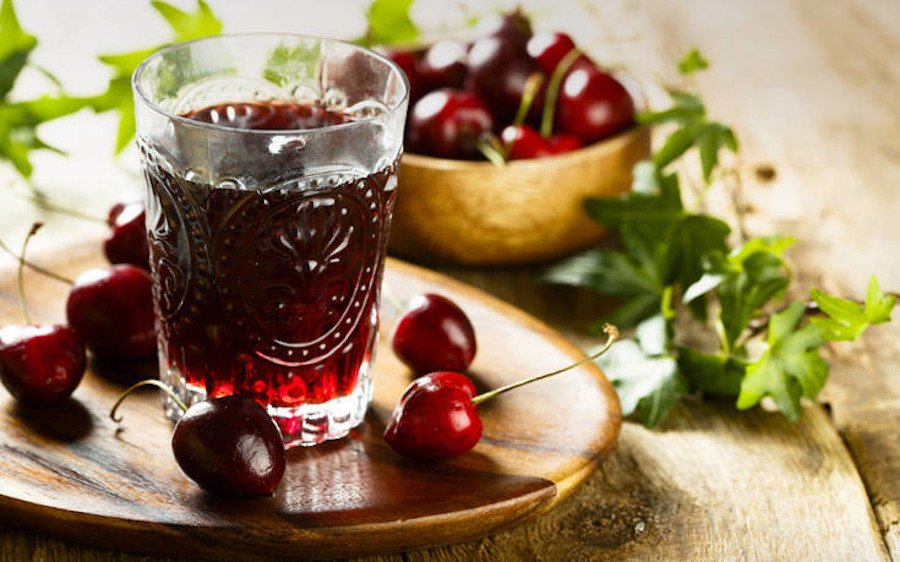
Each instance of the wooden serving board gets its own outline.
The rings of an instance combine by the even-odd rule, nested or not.
[[[375,365],[375,399],[366,423],[346,439],[312,448],[289,450],[287,471],[274,499],[230,500],[207,495],[180,473],[169,448],[172,426],[164,417],[156,390],[139,393],[123,406],[124,423],[117,425],[107,415],[113,401],[127,383],[156,374],[156,364],[107,364],[93,360],[84,380],[68,402],[50,407],[26,407],[17,403],[0,386],[0,520],[70,540],[137,552],[184,557],[231,557],[243,559],[340,556],[401,550],[478,538],[545,512],[570,494],[613,446],[620,428],[620,411],[614,391],[599,369],[589,364],[559,377],[530,385],[481,407],[485,429],[482,441],[472,452],[450,462],[422,465],[399,458],[383,441],[380,434],[397,398],[413,377],[394,357],[387,342],[396,312],[385,302],[381,337]],[[384,286],[400,301],[425,291],[447,294],[465,309],[476,328],[480,348],[470,373],[482,389],[509,383],[525,375],[543,372],[583,358],[582,352],[538,320],[471,287],[418,267],[390,260]],[[32,317],[43,322],[62,322],[67,287],[29,271],[25,280]],[[94,241],[38,261],[57,272],[72,276],[89,267],[103,264]],[[15,298],[13,264],[9,259],[0,273],[0,325],[20,321]]]

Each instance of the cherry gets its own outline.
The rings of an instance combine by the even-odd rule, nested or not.
[[[496,37],[508,42],[513,42],[524,44],[532,37],[533,33],[531,23],[527,16],[519,8],[514,11],[504,14],[494,14],[484,17],[479,23],[476,29],[477,36],[482,37]]]
[[[467,50],[463,44],[450,40],[435,42],[418,62],[417,69],[425,88],[430,91],[441,88],[461,88],[465,79]]]
[[[475,42],[469,54],[467,69],[466,88],[480,96],[490,108],[497,124],[511,122],[521,102],[529,78],[535,74],[541,74],[541,66],[537,61],[529,56],[524,43],[504,40],[495,36],[488,36]],[[538,119],[543,105],[543,88],[537,94],[528,114],[529,119],[534,120]]]
[[[401,361],[417,373],[426,373],[434,371],[463,371],[470,365],[476,353],[476,342],[475,333],[471,323],[463,311],[454,303],[445,297],[435,294],[423,294],[411,300],[406,310],[396,324],[392,337],[392,347],[394,352]]]
[[[501,132],[501,139],[504,145],[507,149],[507,155],[510,160],[538,158],[551,155],[553,154],[548,141],[541,136],[536,130],[527,125],[509,125]]]
[[[528,42],[527,47],[527,51],[540,65],[543,71],[547,76],[551,76],[556,69],[562,59],[576,47],[574,42],[569,35],[561,32],[541,32],[534,35]]]
[[[411,114],[409,126],[409,148],[412,152],[446,158],[473,159],[479,155],[478,147],[481,137],[492,129],[493,123],[489,110],[483,101],[477,96],[469,92],[447,89],[442,89],[428,94],[416,103]]]
[[[620,131],[632,124],[634,120],[635,110],[633,100],[622,84],[609,74],[598,69],[580,66],[571,71],[564,79],[559,94],[556,124],[557,131],[576,136],[587,145]]]
[[[459,456],[471,450],[479,441],[483,430],[483,425],[478,413],[478,404],[511,390],[567,371],[583,363],[595,360],[607,351],[618,337],[618,329],[608,324],[603,328],[608,337],[604,346],[591,356],[561,369],[522,380],[476,396],[475,386],[466,376],[456,372],[436,372],[418,378],[406,389],[394,410],[384,433],[384,440],[397,452],[414,460],[433,461]]]
[[[0,380],[15,399],[26,403],[50,403],[60,401],[70,396],[83,378],[86,363],[84,346],[73,329],[59,325],[31,325],[24,297],[23,266],[28,243],[40,227],[37,223],[26,237],[19,260],[19,267],[17,281],[19,300],[26,323],[7,326],[0,330]]]
[[[420,53],[416,51],[398,50],[387,50],[385,55],[402,69],[407,76],[410,88],[409,101],[410,107],[423,96],[427,91],[418,70],[418,62],[420,57]]]
[[[82,380],[86,362],[84,346],[74,330],[66,326],[56,325],[9,325],[0,330],[0,380],[13,397],[19,401],[31,403],[50,403],[60,401],[70,396]]]
[[[553,154],[559,154],[573,151],[582,148],[583,144],[580,139],[572,135],[560,134],[552,135],[548,140],[549,151]]]
[[[168,386],[156,380],[146,380],[135,384],[122,394],[110,412],[110,417],[116,422],[122,421],[114,415],[124,398],[140,386],[153,385],[165,390],[184,413],[175,427],[172,439],[172,448],[176,462],[184,473],[202,488],[214,494],[239,497],[258,496],[272,496],[284,474],[286,464],[282,436],[274,422],[264,408],[248,397],[236,395],[215,398],[195,404],[188,409]]]
[[[104,252],[110,264],[131,264],[149,270],[149,246],[145,224],[145,213],[144,206],[139,203],[117,203],[110,210],[108,218],[108,224],[111,230],[104,242]]]
[[[152,356],[156,350],[156,340],[152,299],[152,281],[148,272],[136,266],[126,264],[89,270],[80,275],[75,281],[67,300],[66,311],[69,325],[77,332],[90,350],[97,354],[123,358],[138,359]]]
[[[463,375],[453,372],[438,372],[417,379],[407,390],[392,415],[384,434],[384,439],[397,452],[414,460],[434,461],[461,455],[472,449],[480,440],[483,427],[473,400],[474,396],[474,385]],[[464,379],[468,384],[451,380],[457,377]]]

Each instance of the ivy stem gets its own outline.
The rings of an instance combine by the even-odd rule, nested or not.
[[[74,285],[74,280],[71,279],[56,273],[23,258],[23,256],[19,256],[13,251],[0,239],[0,249],[15,259],[20,263],[36,272],[66,284],[70,285]]]
[[[109,414],[110,418],[118,424],[124,419],[120,416],[115,416],[119,407],[126,398],[136,390],[144,386],[154,386],[165,392],[184,413],[189,409],[180,398],[175,393],[171,387],[155,379],[146,379],[137,382],[126,389],[118,398],[112,407]]]
[[[105,220],[73,209],[58,205],[49,201],[44,197],[33,195],[25,195],[18,193],[14,193],[14,196],[29,202],[40,209],[90,222],[102,224],[106,224]]]
[[[495,397],[503,393],[528,384],[563,373],[588,362],[594,361],[605,353],[619,337],[619,332],[617,328],[610,324],[604,324],[603,331],[608,335],[607,340],[601,349],[589,356],[577,362],[560,369],[525,379],[481,394],[472,398],[472,403],[476,405]]]
[[[21,253],[18,257],[19,264],[17,270],[17,289],[19,304],[26,324],[32,324],[32,322],[26,304],[24,286],[24,258],[27,252],[28,245],[33,237],[43,225],[42,223],[34,223],[25,238],[21,248]]]

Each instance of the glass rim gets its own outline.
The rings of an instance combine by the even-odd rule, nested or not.
[[[221,34],[168,45],[156,51],[143,60],[131,76],[132,89],[141,103],[163,117],[183,125],[221,132],[269,136],[276,135],[293,134],[312,131],[321,132],[350,128],[367,124],[377,120],[383,115],[370,116],[341,123],[312,128],[294,129],[244,129],[200,121],[167,111],[151,99],[141,84],[141,79],[149,64],[169,52],[185,48],[192,44],[230,38],[266,37],[270,38],[281,37],[298,39],[310,39],[340,44],[356,49],[382,62],[398,75],[404,88],[401,98],[386,110],[388,114],[396,112],[410,99],[410,83],[404,71],[391,59],[375,50],[346,41],[329,37],[296,33],[268,32],[252,32],[248,33]]]

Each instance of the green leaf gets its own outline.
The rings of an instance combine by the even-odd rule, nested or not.
[[[673,106],[665,110],[659,111],[650,111],[639,113],[636,119],[638,123],[652,125],[668,122],[688,123],[693,122],[699,122],[703,120],[705,116],[705,106],[697,95],[680,92],[671,92],[673,100]]]
[[[772,314],[769,321],[768,348],[758,360],[748,365],[736,405],[741,410],[753,407],[765,396],[770,396],[786,416],[793,420],[800,416],[800,397],[815,399],[828,377],[828,364],[819,356],[819,349],[824,343],[819,330],[814,325],[799,326],[805,311],[805,304],[796,300],[784,311]]]
[[[697,124],[691,123],[685,125],[671,133],[662,147],[656,153],[653,157],[653,161],[658,169],[662,170],[669,164],[681,156],[692,147],[704,130],[704,126]]]
[[[704,181],[709,184],[713,171],[718,164],[718,157],[720,137],[718,129],[713,126],[708,126],[703,129],[698,138],[698,144]]]
[[[282,87],[294,84],[309,82],[316,76],[320,59],[321,44],[317,41],[310,44],[279,45],[274,48],[267,61],[263,74],[264,78],[270,82]]]
[[[0,99],[4,99],[12,89],[19,74],[27,63],[30,54],[37,44],[37,39],[32,35],[24,31],[20,25],[14,9],[12,0],[3,0],[0,10]]]
[[[650,356],[633,340],[624,340],[615,344],[598,362],[607,374],[617,390],[624,415],[630,415],[636,411],[646,427],[655,427],[663,420],[674,403],[687,392],[687,384],[674,358],[667,356]]]
[[[679,347],[678,352],[678,360],[679,368],[685,376],[691,389],[711,394],[736,396],[740,391],[741,384],[746,372],[746,362],[742,359],[729,356],[706,354],[687,347]]]
[[[107,54],[99,55],[98,59],[105,64],[117,70],[120,75],[126,75],[130,77],[142,62],[163,46],[155,46],[155,47],[117,54]]]
[[[594,249],[583,253],[563,261],[549,268],[544,275],[544,280],[552,283],[593,288],[607,294],[627,296],[650,294],[661,295],[662,285],[659,279],[653,277],[653,272],[643,268],[623,253],[598,249]]]
[[[709,62],[696,47],[690,49],[678,64],[679,72],[684,75],[688,75],[699,71],[706,70],[709,66]]]
[[[661,298],[658,294],[646,293],[628,299],[616,309],[613,313],[608,315],[603,322],[598,323],[594,328],[595,332],[601,333],[604,324],[608,322],[623,329],[627,329],[636,325],[641,321],[651,316],[659,311],[661,307]]]
[[[870,325],[889,321],[895,302],[894,297],[883,295],[876,279],[873,275],[870,279],[866,302],[862,305],[851,300],[829,295],[814,287],[811,291],[812,298],[822,312],[826,314],[826,318],[812,318],[811,322],[819,329],[823,338],[830,341],[849,340],[854,340],[861,336]]]
[[[688,287],[700,279],[703,274],[704,262],[705,257],[713,252],[723,252],[727,250],[727,238],[730,232],[730,227],[722,221],[707,215],[686,215],[667,241],[673,254],[672,259],[675,265],[673,281],[681,283],[683,287]]]
[[[375,0],[370,4],[367,14],[368,28],[365,36],[356,41],[368,46],[377,45],[390,45],[414,42],[419,36],[419,30],[412,20],[409,13],[414,0]]]
[[[151,4],[170,25],[175,35],[175,42],[188,41],[221,33],[223,27],[222,23],[212,12],[205,0],[197,0],[197,11],[189,13],[161,0],[152,0]]]

